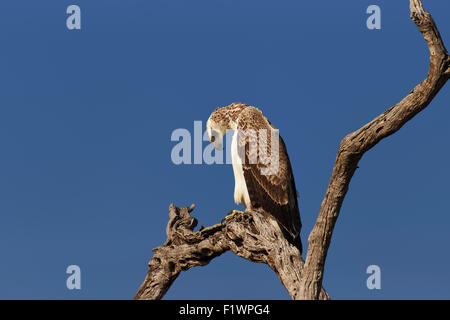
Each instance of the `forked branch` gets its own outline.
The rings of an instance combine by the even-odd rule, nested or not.
[[[293,299],[297,298],[302,269],[304,262],[297,248],[291,245],[284,237],[279,228],[275,228],[268,218],[256,212],[246,212],[227,216],[222,223],[201,229],[197,233],[193,231],[197,224],[197,220],[189,214],[195,207],[185,208],[179,208],[171,205],[169,209],[169,222],[167,226],[167,239],[164,245],[153,250],[154,254],[149,263],[149,268],[146,278],[136,294],[134,299],[161,299],[181,272],[193,267],[206,265],[214,258],[229,250],[241,257],[253,262],[265,263],[274,270]],[[328,299],[328,295],[322,289],[321,299]]]
[[[419,29],[427,43],[430,53],[430,63],[428,75],[424,81],[420,83],[404,98],[397,104],[358,130],[346,136],[342,141],[339,147],[333,171],[317,220],[308,240],[308,248],[299,295],[301,299],[317,299],[319,294],[323,277],[324,266],[334,227],[351,180],[359,162],[363,155],[383,139],[398,131],[403,125],[428,106],[435,96],[449,79],[449,57],[439,32],[431,15],[423,8],[420,0],[410,0],[410,16]]]
[[[193,208],[180,208],[170,205],[170,218],[167,228],[167,240],[164,245],[153,250],[154,254],[149,263],[149,268],[146,278],[136,294],[135,299],[161,299],[181,272],[193,267],[206,265],[214,258],[229,250],[241,257],[253,262],[266,263],[274,270],[293,299],[329,299],[322,287],[322,282],[325,262],[334,227],[351,180],[359,162],[363,155],[383,139],[397,132],[403,125],[428,106],[450,77],[450,59],[439,32],[430,14],[423,8],[420,0],[410,0],[410,15],[426,41],[430,52],[430,63],[428,75],[424,81],[420,83],[401,101],[358,130],[348,135],[341,141],[330,181],[322,203],[316,223],[308,239],[308,248],[305,261],[301,257],[299,251],[285,240],[280,230],[274,227],[269,218],[255,212],[247,212],[228,216],[223,223],[193,232],[198,220],[189,215]]]

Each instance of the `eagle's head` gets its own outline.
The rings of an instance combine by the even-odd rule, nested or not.
[[[223,137],[226,133],[227,129],[226,126],[222,125],[221,126],[221,122],[216,122],[216,121],[212,119],[213,115],[211,115],[206,124],[206,130],[210,141],[214,146],[217,150],[223,150]]]
[[[248,105],[240,103],[234,103],[225,107],[215,109],[210,116],[206,124],[206,128],[209,139],[216,149],[223,150],[223,137],[227,132],[229,130],[237,130],[237,120],[240,114]]]

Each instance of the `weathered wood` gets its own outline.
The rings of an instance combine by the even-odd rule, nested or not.
[[[340,144],[331,178],[322,203],[317,220],[308,240],[308,248],[299,295],[300,299],[317,299],[319,294],[322,281],[325,261],[328,249],[331,241],[332,233],[351,180],[359,162],[363,155],[383,139],[398,131],[403,125],[428,106],[432,100],[449,78],[450,67],[448,54],[434,21],[429,13],[423,9],[421,0],[410,0],[410,18],[415,22],[427,43],[430,53],[430,62],[429,73],[425,80],[417,85],[405,98],[369,123],[358,130],[346,136]]]
[[[200,230],[196,232],[192,231],[197,226],[197,220],[190,215],[194,206],[181,208],[171,205],[169,209],[169,220],[166,231],[167,239],[163,246],[153,249],[154,254],[149,263],[149,270],[143,283],[135,295],[135,299],[161,299],[181,272],[193,267],[206,265],[214,258],[229,250],[241,257],[253,262],[266,263],[278,276],[293,299],[297,298],[302,269],[304,262],[297,248],[290,244],[284,237],[280,229],[275,227],[271,218],[255,212],[236,213],[226,217],[223,222]],[[321,299],[328,299],[328,295],[323,290]]]
[[[222,223],[194,232],[197,220],[189,215],[193,208],[177,208],[171,204],[167,229],[167,239],[164,245],[153,250],[154,254],[149,263],[149,268],[146,278],[136,294],[135,299],[161,299],[170,287],[181,271],[185,271],[192,267],[206,265],[214,258],[229,250],[249,261],[268,264],[275,272],[293,299],[329,299],[322,287],[322,282],[325,262],[334,227],[351,180],[359,162],[363,155],[383,139],[400,130],[403,125],[428,106],[450,77],[450,58],[437,28],[430,14],[423,8],[420,0],[410,0],[410,8],[411,18],[417,26],[427,43],[430,53],[430,63],[428,75],[424,81],[420,83],[400,102],[358,130],[346,136],[340,143],[333,171],[314,227],[308,239],[308,248],[305,261],[299,251],[286,240],[279,229],[275,227],[271,219],[256,212],[229,215]]]

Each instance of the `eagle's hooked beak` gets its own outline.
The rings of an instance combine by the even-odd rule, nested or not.
[[[217,142],[219,143],[213,143],[214,146],[216,150],[221,151],[223,150],[223,146],[222,146],[221,142]]]
[[[222,139],[216,137],[216,132],[213,133],[210,138],[210,142],[214,145],[215,149],[221,151],[223,150],[222,141]]]

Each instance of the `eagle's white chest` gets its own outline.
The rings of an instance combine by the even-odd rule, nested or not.
[[[242,166],[242,163],[238,153],[237,138],[236,130],[233,135],[231,146],[231,153],[232,163],[234,174],[235,180],[234,201],[238,204],[244,204],[247,209],[251,209],[251,204],[247,187]]]

